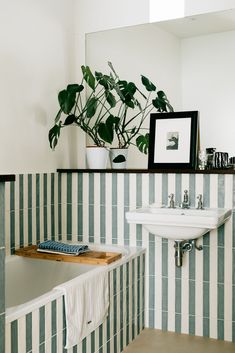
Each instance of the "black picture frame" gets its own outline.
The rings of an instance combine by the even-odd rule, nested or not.
[[[185,169],[196,169],[198,142],[198,111],[179,111],[181,112],[157,113],[152,113],[150,117],[149,153],[148,158],[148,169],[178,169],[176,168]]]

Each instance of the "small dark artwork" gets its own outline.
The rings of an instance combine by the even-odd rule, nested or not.
[[[179,144],[179,133],[177,132],[167,132],[167,140],[166,149],[169,150],[178,150]]]
[[[126,161],[126,160],[125,156],[121,155],[119,155],[117,156],[113,159],[114,164],[115,163],[122,163]]]

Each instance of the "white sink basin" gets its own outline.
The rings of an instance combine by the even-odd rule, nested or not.
[[[144,208],[137,209],[132,211],[126,212],[126,218],[129,223],[141,224],[151,233],[161,237],[176,240],[186,240],[195,239],[201,236],[211,230],[217,228],[224,223],[231,216],[232,210],[230,209],[214,208],[197,209],[193,208],[187,209],[160,207],[155,207],[153,204]]]

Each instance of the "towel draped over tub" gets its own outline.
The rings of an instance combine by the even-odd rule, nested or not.
[[[58,286],[55,288],[63,292],[65,300],[66,330],[66,344],[65,348],[68,349],[79,343],[94,330],[103,323],[108,314],[109,302],[108,273],[107,269],[102,268],[97,270],[91,271],[70,281],[69,281]]]

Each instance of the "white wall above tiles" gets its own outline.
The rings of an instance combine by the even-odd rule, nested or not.
[[[57,94],[69,81],[74,80],[75,65],[74,58],[75,47],[74,42],[74,28],[76,0],[52,0],[48,1],[26,0],[19,1],[18,0],[5,1],[1,4],[0,21],[0,82],[1,110],[0,129],[1,133],[0,148],[0,173],[14,173],[26,171],[54,171],[57,166],[71,166],[71,151],[76,150],[77,140],[72,146],[70,134],[63,131],[63,142],[54,153],[50,150],[48,140],[48,133],[58,108]]]

